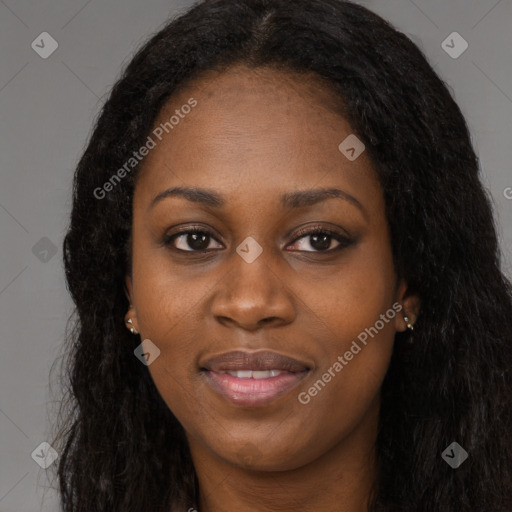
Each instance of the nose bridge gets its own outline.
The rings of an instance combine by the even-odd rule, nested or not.
[[[230,271],[226,279],[220,285],[212,305],[212,313],[220,322],[229,320],[246,328],[253,328],[261,323],[272,321],[280,323],[285,323],[291,321],[294,315],[294,308],[292,298],[283,278],[279,274],[278,259],[273,258],[272,252],[269,248],[265,248],[254,238],[249,236],[240,243],[230,257],[229,265]]]

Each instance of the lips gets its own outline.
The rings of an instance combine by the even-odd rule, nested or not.
[[[235,405],[252,408],[268,405],[298,386],[300,382],[309,373],[310,365],[291,357],[272,351],[267,351],[250,352],[239,350],[225,353],[210,358],[200,363],[200,367],[213,391]]]
[[[254,372],[273,371],[271,370],[292,373],[302,372],[310,369],[307,364],[296,359],[276,352],[267,350],[255,352],[239,351],[230,351],[208,359],[200,364],[201,368],[207,370],[217,372],[227,372],[250,371]]]

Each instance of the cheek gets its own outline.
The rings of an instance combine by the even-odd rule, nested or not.
[[[351,424],[361,417],[376,397],[388,367],[393,348],[395,332],[394,319],[397,313],[393,307],[394,299],[395,276],[388,244],[377,238],[367,243],[372,247],[363,247],[352,256],[345,266],[333,274],[328,284],[321,287],[312,285],[305,287],[308,291],[307,302],[312,305],[319,324],[325,333],[321,349],[321,360],[313,386],[306,390],[305,400],[310,399],[317,411],[330,411],[338,420],[337,425]]]
[[[374,319],[368,326],[363,328],[355,336],[341,337],[329,346],[329,354],[324,363],[319,367],[313,383],[306,391],[307,395],[318,402],[314,406],[319,410],[330,411],[333,416],[339,419],[338,425],[351,423],[362,417],[378,393],[387,370],[392,352],[394,339],[394,331],[391,321],[380,330]]]
[[[175,337],[173,333],[187,328],[193,320],[194,313],[200,305],[201,298],[205,293],[205,283],[193,278],[187,278],[184,274],[184,270],[171,265],[164,248],[156,251],[148,251],[140,250],[138,254],[134,253],[133,266],[133,277],[139,326],[145,336],[162,339]]]
[[[311,306],[320,323],[326,326],[330,332],[333,343],[332,348],[343,348],[344,344],[357,337],[364,329],[374,325],[381,315],[391,308],[394,301],[396,280],[390,250],[385,238],[381,240],[377,237],[369,238],[351,254],[344,262],[331,273],[329,279],[315,284],[314,279],[303,284],[304,298]],[[392,323],[386,322],[383,331],[390,330]],[[388,337],[392,334],[382,334]]]
[[[302,414],[315,419],[304,424],[303,435],[310,440],[316,439],[320,430],[326,447],[340,439],[347,437],[363,419],[375,413],[375,405],[379,398],[379,391],[388,368],[393,348],[395,332],[393,320],[396,313],[390,302],[386,303],[382,296],[367,297],[361,304],[365,307],[357,307],[352,302],[350,293],[346,290],[347,296],[343,292],[338,296],[339,302],[329,310],[324,309],[323,321],[328,323],[331,336],[324,337],[321,349],[316,352],[321,355],[317,369],[299,398],[304,410]]]
[[[186,396],[188,381],[196,371],[195,362],[197,354],[198,312],[207,287],[202,283],[197,284],[195,280],[185,276],[169,263],[169,259],[164,250],[152,251],[141,249],[145,245],[141,244],[133,253],[133,280],[138,324],[142,339],[149,339],[160,349],[160,356],[148,367],[157,388],[169,407],[174,411]]]
[[[183,278],[177,278],[175,273],[171,273],[165,265],[160,266],[153,260],[155,264],[143,272],[137,292],[137,314],[141,335],[144,339],[148,338],[160,349],[160,355],[148,368],[156,387],[165,403],[182,425],[194,425],[198,418],[202,418],[203,414],[202,406],[196,392],[201,381],[193,382],[197,375],[196,363],[198,340],[198,322],[197,313],[205,287],[185,286]]]

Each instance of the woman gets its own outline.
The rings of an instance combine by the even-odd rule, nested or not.
[[[70,341],[69,395],[56,445],[60,447],[59,475],[64,511],[142,511],[196,510],[204,512],[264,510],[385,511],[512,511],[511,394],[512,333],[511,286],[502,273],[490,202],[478,178],[478,163],[463,116],[446,87],[411,41],[364,7],[338,0],[205,0],[166,26],[137,53],[110,94],[76,172],[71,222],[64,244],[66,276],[77,310],[76,329]]]

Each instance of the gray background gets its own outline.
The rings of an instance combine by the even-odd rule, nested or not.
[[[67,319],[72,309],[65,285],[61,260],[61,247],[70,209],[72,173],[92,128],[93,121],[114,82],[136,48],[163,24],[170,15],[185,10],[192,2],[185,0],[73,0],[0,0],[0,258],[0,329],[1,343],[0,379],[0,512],[58,511],[58,496],[49,487],[48,474],[34,462],[30,454],[49,437],[52,412],[49,372],[62,344]],[[512,0],[388,0],[359,2],[383,16],[408,35],[424,50],[434,68],[450,87],[469,124],[476,150],[481,160],[484,182],[493,197],[504,258],[504,270],[510,277],[512,258],[512,149],[511,139],[512,99]],[[57,51],[44,60],[30,45],[43,32],[48,32],[58,43]],[[452,58],[440,45],[455,30],[470,44],[459,58]]]

